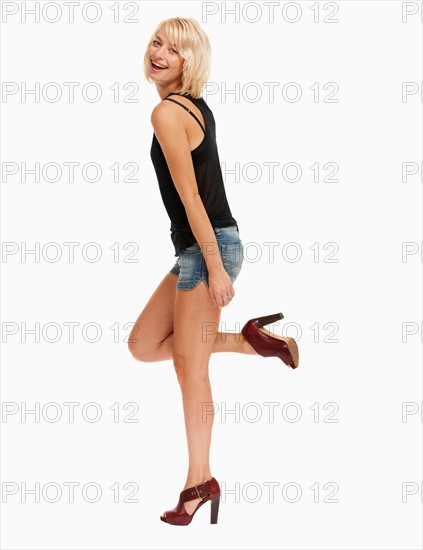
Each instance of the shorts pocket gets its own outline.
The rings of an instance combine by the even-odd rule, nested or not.
[[[223,242],[219,244],[221,252],[223,266],[227,272],[231,279],[232,283],[236,280],[241,270],[244,258],[243,251],[243,246],[241,240],[236,242]]]

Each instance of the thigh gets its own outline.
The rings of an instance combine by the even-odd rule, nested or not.
[[[148,354],[149,351],[154,351],[160,343],[164,341],[173,331],[175,294],[178,277],[172,273],[167,273],[153,293],[138,317],[131,332],[129,339],[129,344],[134,350]]]
[[[221,310],[216,307],[211,297],[207,285],[203,279],[191,290],[183,290],[177,289],[175,299],[173,352],[175,367],[189,368],[193,372],[204,374],[210,357],[217,334],[220,318]]]

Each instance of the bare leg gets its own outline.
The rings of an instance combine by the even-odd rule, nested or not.
[[[151,296],[138,317],[131,331],[128,341],[128,346],[133,357],[141,361],[151,361],[153,356],[157,356],[157,362],[169,358],[160,353],[159,348],[161,344],[173,331],[175,294],[178,277],[171,273],[167,273]]]
[[[204,324],[218,325],[221,311],[215,307],[203,280],[193,289],[188,291],[176,290],[173,344],[173,358],[176,374],[181,388],[189,456],[189,464],[188,473],[184,489],[212,478],[209,462],[209,453],[212,429],[214,418],[213,414],[204,415],[204,407],[213,402],[208,370],[209,362],[217,332],[211,333],[205,338],[203,328]],[[192,513],[200,499],[195,499],[185,503],[186,513]]]
[[[173,331],[177,276],[169,272],[162,280],[143,309],[135,323],[130,335],[128,343],[129,350],[135,359],[146,362],[155,362],[173,359],[174,336]],[[257,355],[255,351],[240,333],[233,333],[217,332],[214,341],[212,352],[230,352]],[[213,329],[212,323],[206,321],[203,325],[203,338],[206,338],[216,331],[218,322]]]
[[[178,276],[168,272],[155,290],[136,321],[129,337],[128,346],[133,357],[141,361],[159,361],[173,359],[182,394],[189,458],[189,467],[184,489],[212,478],[209,463],[209,453],[214,416],[209,414],[204,417],[207,421],[203,421],[203,406],[213,402],[208,374],[208,366],[211,353],[228,351],[250,354],[256,354],[255,350],[244,339],[241,334],[216,332],[219,325],[221,311],[216,308],[212,302],[205,283],[201,281],[194,289],[187,291],[176,290]],[[184,504],[187,513],[191,515],[200,499],[195,499]]]

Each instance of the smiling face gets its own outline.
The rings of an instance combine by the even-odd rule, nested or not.
[[[167,89],[171,88],[174,83],[178,86],[181,82],[183,64],[184,60],[180,54],[175,44],[171,43],[165,29],[162,28],[157,31],[148,47],[147,52],[149,63],[149,78],[155,83],[158,88]]]
[[[146,46],[143,58],[143,68],[144,78],[150,83],[155,83],[159,95],[162,99],[170,93],[190,94],[195,98],[202,97],[203,87],[207,83],[210,72],[211,58],[211,48],[207,35],[196,20],[192,18],[181,18],[177,17],[163,20],[157,25]]]

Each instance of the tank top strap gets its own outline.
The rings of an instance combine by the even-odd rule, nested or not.
[[[186,106],[180,102],[174,99],[167,96],[162,100],[169,100],[174,102],[183,107],[186,111],[192,115],[201,127],[204,133],[205,135],[206,133],[206,131],[201,122],[195,114]],[[175,94],[178,95],[183,95],[181,94]]]

